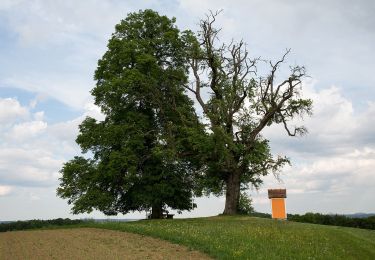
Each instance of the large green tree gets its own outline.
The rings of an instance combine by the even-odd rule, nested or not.
[[[179,31],[174,24],[175,20],[171,20],[151,10],[147,10],[130,14],[115,27],[116,29],[108,43],[108,50],[99,61],[95,74],[96,86],[91,92],[97,104],[106,117],[102,122],[89,117],[85,119],[79,127],[80,133],[76,140],[84,153],[88,153],[87,157],[78,156],[63,165],[61,181],[57,193],[60,197],[68,199],[68,203],[73,204],[72,213],[90,212],[95,209],[110,215],[132,211],[152,209],[152,218],[160,218],[165,207],[181,210],[191,210],[195,206],[192,199],[195,184],[194,174],[198,160],[196,144],[203,132],[193,107],[193,103],[184,93],[183,85],[187,83],[186,47]]]
[[[252,185],[258,187],[262,182],[262,176],[278,171],[285,164],[290,162],[287,158],[278,156],[274,158],[271,153],[268,140],[262,137],[261,133],[265,127],[274,124],[282,124],[288,135],[293,136],[304,134],[308,131],[303,127],[290,128],[290,122],[293,118],[307,114],[311,114],[312,100],[300,98],[302,80],[305,75],[304,67],[297,66],[291,67],[289,72],[285,78],[280,78],[283,74],[279,72],[289,50],[277,62],[268,62],[270,69],[269,74],[262,77],[257,75],[257,69],[259,62],[265,62],[259,59],[250,59],[244,42],[220,43],[218,35],[220,31],[214,25],[218,13],[211,13],[200,22],[200,30],[197,34],[189,33],[184,35],[189,43],[188,52],[192,80],[184,87],[193,93],[206,118],[209,137],[205,147],[201,151],[207,165],[207,169],[202,176],[204,190],[208,193],[220,194],[225,193],[226,198],[224,214],[237,214],[240,190]]]

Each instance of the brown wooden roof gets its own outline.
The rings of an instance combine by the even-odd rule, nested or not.
[[[286,198],[286,189],[268,189],[268,196],[270,199],[273,198]]]

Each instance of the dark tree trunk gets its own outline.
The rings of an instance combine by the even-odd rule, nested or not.
[[[163,209],[161,205],[153,205],[152,208],[151,219],[161,219],[163,216]]]
[[[237,214],[238,205],[240,193],[240,176],[239,172],[232,172],[228,177],[226,181],[226,195],[225,208],[223,214],[229,215],[233,215]]]

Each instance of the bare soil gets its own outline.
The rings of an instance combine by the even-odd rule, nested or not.
[[[197,251],[193,251],[186,247],[170,243],[162,240],[140,235],[117,231],[91,228],[78,228],[76,229],[39,230],[31,231],[19,231],[0,233],[0,259],[4,260],[11,259],[111,259],[210,259],[209,257]]]

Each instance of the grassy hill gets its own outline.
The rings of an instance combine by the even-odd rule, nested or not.
[[[88,225],[102,228],[125,231],[159,238],[187,246],[193,249],[199,250],[219,259],[334,259],[375,259],[375,231],[358,229],[299,223],[251,217],[213,217],[209,218],[186,219],[164,220],[149,220],[126,223],[93,223]]]

